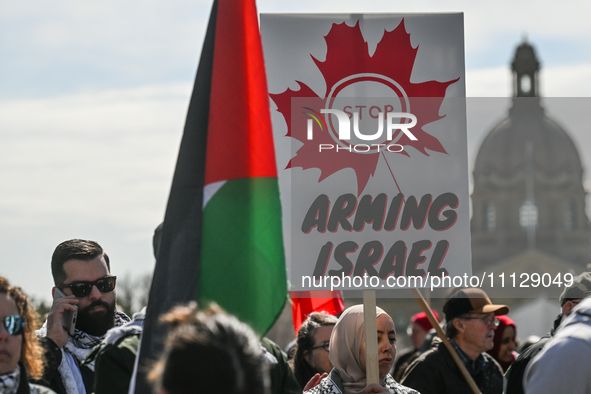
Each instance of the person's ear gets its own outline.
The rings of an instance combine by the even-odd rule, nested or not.
[[[563,305],[562,310],[564,316],[568,316],[572,311],[576,305],[571,301],[569,300]]]
[[[452,323],[452,324],[457,331],[463,333],[465,328],[465,322],[463,319],[455,318],[454,319]]]
[[[307,363],[313,368],[314,368],[311,361],[311,352],[309,351],[305,351],[303,355],[304,358]]]

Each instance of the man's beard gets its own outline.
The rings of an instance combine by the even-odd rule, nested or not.
[[[101,337],[104,336],[107,331],[115,325],[115,301],[111,304],[101,300],[96,300],[84,309],[79,309],[77,317],[76,328],[88,334]],[[90,312],[89,310],[97,306],[102,306],[106,308],[106,310],[94,312]]]

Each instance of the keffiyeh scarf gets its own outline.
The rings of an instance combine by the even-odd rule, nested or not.
[[[79,369],[79,365],[84,361],[93,349],[95,347],[101,344],[103,337],[93,336],[76,329],[73,336],[69,336],[68,340],[62,350],[62,360],[58,369],[67,394],[85,394],[86,392]],[[130,318],[122,312],[117,311],[115,318],[115,327],[119,327],[130,321]],[[41,329],[37,330],[37,336],[41,338],[47,336],[47,322],[45,322]],[[85,365],[94,372],[94,362]]]
[[[121,338],[133,335],[138,335],[142,333],[145,318],[146,306],[142,310],[134,314],[132,320],[120,326],[117,326],[111,329],[106,333],[103,343],[110,344],[114,344],[118,342]]]
[[[0,393],[7,394],[16,394],[19,386],[20,380],[20,367],[17,365],[16,369],[13,372],[2,375],[0,375]]]

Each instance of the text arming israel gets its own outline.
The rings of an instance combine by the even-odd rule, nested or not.
[[[327,195],[319,195],[313,202],[308,210],[302,223],[301,231],[307,234],[313,231],[321,233],[336,232],[339,228],[351,232],[361,232],[367,224],[371,224],[374,231],[392,231],[398,228],[404,232],[412,226],[419,231],[427,225],[433,230],[444,231],[450,228],[456,223],[457,215],[455,211],[459,202],[458,197],[452,193],[443,193],[435,198],[430,194],[423,195],[419,201],[413,195],[406,198],[400,193],[393,197],[388,208],[388,195],[381,193],[374,198],[370,195],[364,195],[359,199],[351,193],[340,195],[332,205]],[[427,257],[423,254],[433,246],[431,240],[420,240],[411,244],[410,250],[404,241],[396,241],[386,252],[383,244],[377,240],[371,240],[361,247],[355,263],[347,256],[360,248],[355,241],[345,241],[336,246],[330,240],[320,250],[313,274],[314,277],[331,276],[365,276],[379,276],[382,280],[391,275],[397,276],[424,276],[427,272],[432,276],[448,275],[448,271],[441,266],[450,244],[447,240],[439,240],[433,249],[426,271],[418,266],[426,262]],[[331,255],[342,268],[338,270],[327,271]],[[376,267],[382,259],[379,271]]]

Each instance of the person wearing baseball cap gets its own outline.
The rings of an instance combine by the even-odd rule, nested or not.
[[[563,320],[570,315],[575,306],[579,304],[584,298],[591,294],[591,272],[584,272],[574,277],[572,284],[564,289],[559,298],[561,312],[554,321],[553,327],[549,333],[544,336],[537,342],[533,344],[525,351],[520,354],[507,371],[505,376],[507,381],[505,394],[524,394],[523,380],[526,368],[538,353],[544,348],[546,344],[554,335],[558,327]]]
[[[591,352],[591,296],[589,296],[589,272],[579,276],[577,289],[561,298],[561,302],[570,296],[574,297],[587,296],[582,299],[575,298],[577,305],[567,317],[563,319],[554,336],[545,344],[543,348],[528,365],[525,371],[523,383],[525,393],[537,393],[544,394],[562,392],[567,392],[571,394],[585,394],[590,392],[591,382],[591,360],[588,356]]]
[[[503,373],[501,368],[498,364],[486,351],[493,348],[494,331],[500,322],[496,316],[508,314],[509,308],[505,305],[499,305],[493,304],[485,292],[477,288],[466,288],[455,292],[445,303],[443,309],[446,319],[445,332],[450,342],[464,365],[483,394],[501,394],[503,389]],[[470,386],[463,376],[448,350],[440,341],[436,339],[432,349],[423,354],[408,367],[402,379],[402,384],[415,389],[423,394],[432,394],[447,393],[452,394],[472,393]]]
[[[568,302],[569,304],[566,311],[563,311],[563,316],[568,316],[574,307],[575,306],[582,301],[582,299],[586,297],[591,294],[591,272],[585,272],[573,278],[573,283],[570,287],[566,287],[561,294],[559,300],[561,307],[565,306]]]

